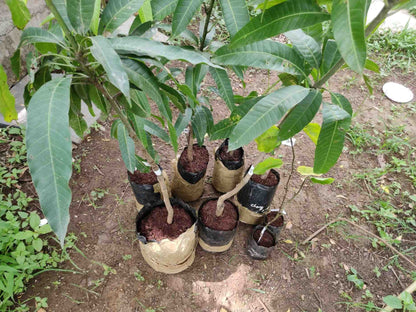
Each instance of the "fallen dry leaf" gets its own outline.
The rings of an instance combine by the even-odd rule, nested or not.
[[[288,221],[285,228],[288,230],[290,230],[293,226],[294,225],[290,222],[292,221]]]

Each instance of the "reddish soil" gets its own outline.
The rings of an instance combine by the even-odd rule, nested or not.
[[[238,215],[236,207],[231,203],[226,201],[224,204],[224,209],[223,214],[219,217],[216,216],[217,200],[209,200],[204,206],[200,208],[199,213],[202,223],[208,227],[214,230],[223,231],[228,231],[233,230],[236,226],[238,222]]]
[[[151,171],[147,173],[143,173],[137,170],[133,173],[128,172],[129,177],[131,181],[137,184],[146,185],[153,185],[157,183],[157,178],[154,172],[152,171]]]
[[[167,238],[172,240],[178,237],[193,225],[192,217],[183,209],[179,206],[173,206],[174,216],[172,224],[168,224],[166,221],[168,215],[167,210],[163,205],[152,210],[142,221],[140,225],[140,233],[145,236],[147,240],[153,240],[160,241],[163,239]]]
[[[242,149],[237,149],[230,152],[228,152],[228,146],[229,145],[225,144],[224,145],[220,151],[220,153],[219,154],[221,159],[227,161],[239,161],[242,159],[243,155]]]
[[[209,161],[209,155],[208,151],[205,147],[201,147],[197,145],[193,145],[193,161],[191,162],[188,161],[187,152],[188,147],[185,148],[180,157],[179,161],[183,168],[188,172],[196,173],[204,171],[207,167],[207,165]]]
[[[272,235],[267,231],[266,230],[260,240],[259,242],[259,240],[261,233],[262,230],[260,228],[253,233],[253,237],[255,241],[256,241],[258,245],[269,248],[270,247],[274,246],[274,239]]]
[[[282,215],[281,215],[272,223],[271,224],[272,226],[279,227],[283,226],[284,222],[284,219]],[[276,217],[277,213],[278,212],[269,212],[271,213],[267,214],[267,223],[271,221]]]
[[[268,174],[264,179],[261,175],[252,174],[254,175],[251,178],[251,180],[257,183],[267,186],[274,186],[278,184],[278,180],[276,176],[270,170]]]

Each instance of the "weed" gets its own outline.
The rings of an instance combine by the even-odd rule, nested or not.
[[[91,191],[89,195],[84,196],[83,200],[86,200],[89,206],[93,207],[95,209],[99,209],[102,207],[98,205],[98,201],[104,198],[105,195],[109,194],[108,190],[98,188],[92,191]]]
[[[138,271],[134,272],[134,275],[136,279],[137,280],[141,282],[145,281],[145,278],[141,275],[141,271],[140,270],[136,270]]]
[[[355,269],[351,267],[350,270],[350,274],[347,275],[347,280],[353,283],[359,289],[363,289],[364,285],[365,285],[363,280],[360,277],[359,279],[358,273]]]
[[[132,255],[128,254],[125,255],[124,256],[123,254],[122,259],[126,261],[132,259]]]

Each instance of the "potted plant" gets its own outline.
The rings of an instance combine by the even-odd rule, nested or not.
[[[345,63],[362,76],[365,68],[378,68],[366,58],[365,40],[388,14],[389,10],[407,6],[407,1],[388,1],[377,17],[366,27],[365,20],[369,2],[356,0],[343,1],[337,0],[320,7],[314,1],[290,0],[270,6],[266,3],[261,14],[250,19],[245,0],[234,0],[232,4],[224,0],[219,0],[230,39],[221,47],[212,39],[211,13],[217,2],[211,0],[206,8],[199,38],[185,30],[203,1],[181,0],[176,3],[163,0],[150,0],[151,14],[141,8],[142,0],[110,0],[101,7],[101,0],[75,0],[67,3],[54,0],[45,0],[53,16],[48,29],[28,27],[23,31],[20,45],[12,60],[14,69],[20,69],[20,47],[29,44],[34,45],[35,51],[29,59],[31,80],[26,88],[25,97],[28,106],[27,139],[29,166],[42,209],[52,228],[62,243],[68,227],[71,192],[68,185],[72,168],[69,126],[81,135],[87,128],[79,108],[80,98],[88,105],[94,104],[103,112],[113,114],[116,120],[113,131],[119,142],[123,159],[129,172],[148,166],[156,175],[167,211],[166,224],[172,224],[174,211],[170,202],[166,182],[158,165],[158,156],[152,145],[151,134],[171,143],[176,153],[178,149],[178,136],[191,121],[194,132],[203,138],[206,128],[213,138],[229,138],[229,151],[242,147],[261,135],[272,126],[278,124],[280,141],[291,137],[306,127],[322,107],[323,126],[309,129],[310,134],[320,128],[315,152],[313,172],[326,173],[336,162],[342,150],[346,128],[349,124],[352,112],[346,98],[323,87],[330,77]],[[212,127],[207,110],[195,104],[190,114],[184,99],[191,98],[187,105],[194,105],[197,92],[186,83],[176,82],[174,70],[167,64],[175,59],[192,64],[192,73],[184,76],[192,77],[192,86],[198,85],[201,70],[206,65],[231,113],[230,117],[222,119]],[[278,71],[282,86],[275,90],[270,89],[262,95],[237,100],[233,95],[227,67],[242,79],[245,66]],[[146,32],[152,28],[171,29],[171,38],[183,38],[188,46],[183,48],[180,44],[163,44],[146,38]],[[0,103],[0,111],[9,121],[17,115],[4,76],[0,74],[0,91],[3,99]],[[127,37],[113,37],[111,33],[138,10],[142,10]],[[267,39],[285,32],[292,46]],[[321,23],[331,19],[332,31],[324,32]],[[331,103],[322,102],[321,92],[330,93]],[[158,106],[152,111],[146,104],[145,97],[150,99]],[[172,14],[172,24],[167,27],[161,21]],[[20,10],[13,10],[13,20],[19,20]],[[59,72],[64,76],[52,79],[51,73]],[[201,108],[206,118],[196,118]],[[243,181],[247,182],[252,174],[250,169]],[[220,209],[226,198],[217,201]],[[188,47],[191,40],[198,49]],[[351,2],[356,9],[349,10]]]

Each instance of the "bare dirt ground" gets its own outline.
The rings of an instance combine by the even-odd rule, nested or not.
[[[232,248],[223,254],[211,254],[197,247],[195,262],[188,270],[175,275],[165,275],[154,271],[143,261],[135,234],[135,199],[128,183],[126,171],[118,149],[118,142],[111,138],[108,124],[104,123],[105,131],[93,131],[74,152],[75,158],[81,158],[81,172],[74,174],[71,184],[73,195],[69,232],[73,232],[78,238],[76,245],[82,253],[72,250],[70,256],[79,269],[68,262],[63,268],[75,270],[79,273],[47,272],[36,277],[23,298],[37,296],[49,298],[47,311],[71,312],[80,311],[119,311],[123,312],[146,311],[186,312],[199,311],[214,312],[223,307],[231,312],[348,311],[341,294],[346,293],[352,298],[359,300],[366,290],[359,290],[346,278],[346,269],[353,267],[357,270],[374,297],[373,301],[382,307],[382,296],[400,293],[412,280],[404,271],[382,271],[378,278],[373,271],[375,267],[382,268],[388,264],[393,254],[388,248],[374,249],[368,239],[354,227],[331,227],[317,236],[313,244],[300,245],[303,240],[324,224],[340,216],[350,217],[349,205],[363,206],[371,200],[365,187],[354,181],[352,175],[359,171],[377,166],[377,158],[343,153],[337,165],[327,174],[337,179],[332,185],[307,185],[301,194],[287,207],[286,228],[281,234],[279,243],[267,261],[254,261],[246,254],[245,247],[251,226],[240,224]],[[330,85],[351,100],[356,115],[353,123],[369,123],[382,131],[384,123],[405,122],[408,134],[416,136],[416,115],[409,113],[405,120],[391,119],[391,102],[381,93],[382,80],[376,85],[373,97],[363,88],[364,83],[345,70],[334,77]],[[303,134],[297,134],[296,139],[296,165],[314,166],[311,154],[315,145]],[[277,207],[290,169],[291,153],[290,147],[282,145],[277,154],[282,156],[285,164],[280,170],[282,178],[272,206]],[[248,94],[251,90],[263,91],[267,88],[268,78],[264,72],[251,71],[247,75]],[[216,194],[209,182],[213,164],[213,150],[221,142],[205,142],[211,154],[203,199]],[[155,140],[163,158],[162,166],[171,174],[170,161],[174,156],[171,147]],[[416,92],[416,80],[413,75],[401,75],[388,79],[404,83]],[[229,113],[219,99],[212,99],[214,119]],[[87,199],[90,192],[98,189],[105,190],[109,193],[91,204]],[[246,147],[246,167],[256,156],[257,152],[254,145]],[[292,192],[301,182],[300,177],[295,177]],[[242,94],[242,85],[235,82],[236,92]],[[371,227],[361,220],[360,225],[375,232]],[[181,148],[185,146],[185,136],[181,136]],[[197,209],[201,200],[190,204]],[[410,271],[409,265],[401,262],[402,266]],[[347,143],[347,150],[353,148]]]

